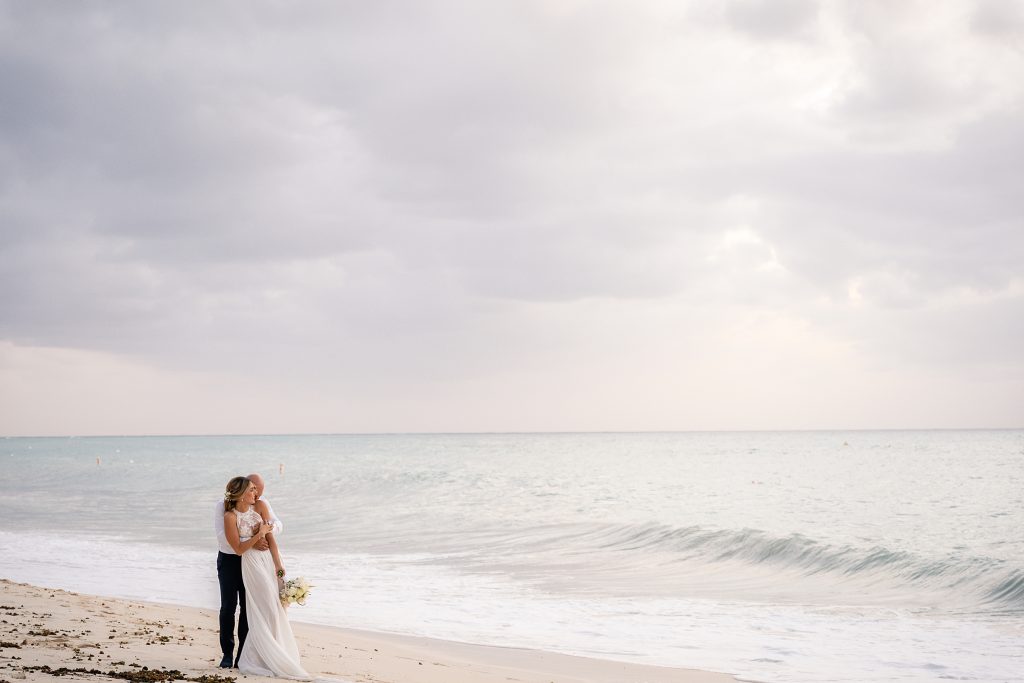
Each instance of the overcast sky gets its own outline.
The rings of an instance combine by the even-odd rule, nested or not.
[[[592,2],[64,2],[0,1],[0,434],[72,434],[1024,427],[1024,4],[1016,0],[776,0]]]

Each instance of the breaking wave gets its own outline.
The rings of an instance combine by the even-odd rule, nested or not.
[[[715,569],[725,578],[750,567],[789,581],[793,574],[822,579],[825,583],[850,585],[912,594],[939,593],[949,598],[948,606],[999,612],[1024,611],[1024,570],[1003,560],[973,556],[923,557],[910,552],[877,546],[864,548],[830,545],[799,534],[778,537],[756,529],[716,530],[697,526],[679,527],[657,524],[638,525],[594,525],[583,528],[554,527],[536,531],[536,535],[519,536],[514,543],[535,557],[555,548],[574,554],[595,553],[624,562],[662,567],[664,571],[682,571],[686,568]]]

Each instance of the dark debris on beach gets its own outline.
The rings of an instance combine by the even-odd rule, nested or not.
[[[235,683],[237,678],[212,674],[206,674],[199,676],[191,677],[178,670],[150,670],[147,666],[135,671],[119,671],[113,670],[105,671],[94,669],[60,667],[55,669],[47,665],[21,667],[26,671],[38,671],[56,677],[75,674],[82,674],[102,676],[130,681],[134,683],[163,683],[180,680],[189,681],[193,683]]]

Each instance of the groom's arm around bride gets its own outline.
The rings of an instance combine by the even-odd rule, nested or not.
[[[272,507],[267,499],[263,498],[265,486],[263,478],[258,473],[254,473],[247,476],[256,488],[257,502],[262,503],[266,506],[266,514],[265,519],[273,528],[272,532],[275,536],[279,536],[283,530],[283,524],[274,512]],[[265,547],[258,549],[268,549]]]

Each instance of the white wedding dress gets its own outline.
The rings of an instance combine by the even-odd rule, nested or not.
[[[279,597],[279,585],[271,552],[250,550],[241,555],[242,576],[245,589],[248,632],[238,660],[239,671],[246,674],[306,681],[315,680],[301,667],[298,649],[287,616],[287,612]],[[262,518],[253,508],[243,513],[235,512],[240,541],[248,541],[259,528]]]

